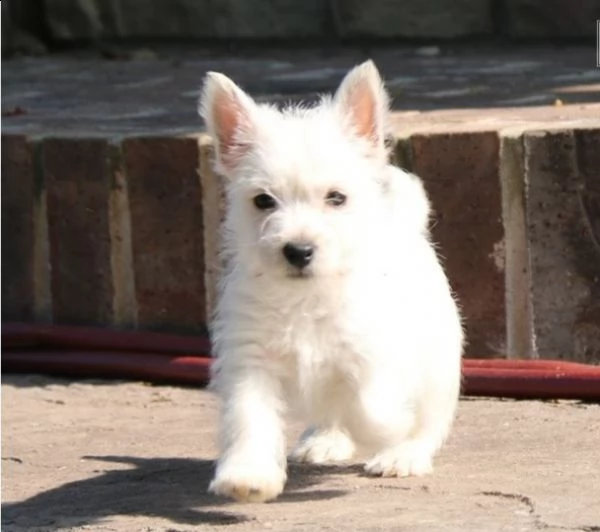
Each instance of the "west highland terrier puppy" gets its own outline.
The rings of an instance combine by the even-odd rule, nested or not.
[[[316,107],[291,106],[280,111],[269,105],[259,105],[223,74],[207,74],[199,109],[215,142],[215,170],[226,179],[227,209],[223,238],[226,267],[212,330],[216,358],[212,384],[221,399],[220,455],[209,491],[244,501],[268,501],[282,493],[286,479],[286,450],[283,415],[291,409],[302,416],[309,426],[292,452],[291,459],[312,463],[349,460],[357,448],[372,454],[365,466],[367,474],[389,476],[421,475],[432,471],[432,459],[449,432],[458,401],[463,334],[459,312],[428,232],[429,204],[420,179],[389,164],[385,141],[388,99],[376,66],[370,60],[349,72],[333,98],[324,98]]]

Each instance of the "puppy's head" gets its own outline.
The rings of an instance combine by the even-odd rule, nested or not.
[[[325,98],[314,108],[290,107],[280,111],[268,105],[259,105],[223,74],[209,73],[205,81],[200,104],[200,112],[215,143],[216,171],[226,178],[228,203],[225,227],[225,247],[236,263],[254,273],[304,279],[314,277],[343,275],[365,254],[366,244],[377,236],[376,223],[380,218],[386,185],[384,180],[387,157],[384,141],[388,102],[379,73],[372,62],[368,61],[354,69],[347,75],[333,98]]]

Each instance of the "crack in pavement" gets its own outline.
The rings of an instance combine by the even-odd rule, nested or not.
[[[490,496],[517,501],[523,504],[527,508],[529,515],[533,518],[535,528],[542,530],[551,528],[579,532],[600,532],[600,525],[588,525],[572,527],[567,527],[559,525],[555,525],[545,522],[536,511],[534,502],[530,497],[519,493],[506,493],[498,491],[482,491],[481,494],[485,496]]]

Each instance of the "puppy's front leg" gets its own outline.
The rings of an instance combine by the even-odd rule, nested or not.
[[[282,492],[286,479],[286,464],[282,414],[281,383],[250,355],[245,364],[220,364],[220,369],[215,378],[215,386],[222,400],[220,436],[221,455],[218,461],[214,478],[209,487],[209,491],[245,502],[262,502],[276,498]],[[235,359],[240,360],[246,354],[235,352]]]

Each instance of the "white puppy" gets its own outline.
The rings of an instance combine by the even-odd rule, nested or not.
[[[200,109],[216,147],[216,171],[226,178],[228,207],[224,227],[224,256],[227,266],[212,327],[216,358],[212,383],[222,402],[219,459],[210,491],[244,501],[267,501],[280,495],[287,477],[283,417],[290,406],[310,424],[291,456],[295,459],[315,463],[350,459],[357,446],[374,454],[365,467],[369,474],[388,476],[420,475],[431,471],[432,458],[448,434],[458,400],[463,333],[457,306],[428,235],[429,203],[419,179],[389,164],[384,141],[388,111],[387,96],[376,68],[370,60],[349,72],[333,98],[325,98],[314,108],[290,107],[280,111],[269,105],[258,105],[229,79],[218,73],[207,74]]]

